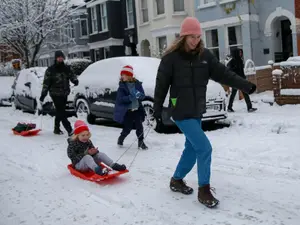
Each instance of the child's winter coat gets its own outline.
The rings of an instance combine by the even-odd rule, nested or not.
[[[86,142],[82,142],[77,139],[74,140],[71,138],[68,139],[68,145],[69,143],[67,150],[68,157],[71,159],[73,165],[75,166],[84,156],[88,154],[88,150],[92,148],[95,148],[91,140],[90,140]]]
[[[127,82],[121,82],[123,81],[119,82],[119,87],[117,93],[116,103],[114,111],[114,120],[119,123],[123,125],[125,115],[130,108],[132,103],[132,99],[135,98],[130,91],[128,87]],[[142,83],[137,80],[133,83],[135,83],[135,89],[141,93],[142,97],[138,101],[138,111],[141,117],[142,121],[146,120],[145,119],[145,112],[144,108],[141,103],[141,101],[145,95],[144,88],[143,90]]]

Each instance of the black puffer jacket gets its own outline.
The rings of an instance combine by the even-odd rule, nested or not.
[[[163,103],[170,87],[170,97],[169,106],[173,120],[181,120],[193,118],[201,118],[206,111],[206,92],[209,79],[211,79],[222,84],[230,86],[241,90],[247,93],[253,93],[256,89],[255,85],[238,76],[223,65],[217,59],[207,48],[201,55],[177,51],[170,53],[163,57],[159,66],[156,80],[156,84],[154,98],[154,106],[155,114],[158,118],[161,115]]]
[[[227,65],[231,70],[241,77],[246,78],[245,74],[244,73],[244,64],[243,60],[240,55],[240,51],[243,55],[243,50],[241,49],[234,49],[231,54],[232,58]]]
[[[50,96],[68,96],[70,93],[70,80],[74,85],[78,85],[78,80],[75,74],[73,74],[69,66],[68,66],[63,63],[57,64],[59,63],[55,63],[55,64],[51,66],[46,70],[44,78],[42,91],[41,96],[45,97],[49,90]]]

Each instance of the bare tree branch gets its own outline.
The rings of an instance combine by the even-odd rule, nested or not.
[[[27,67],[33,66],[37,55],[44,44],[48,42],[60,42],[60,38],[59,33],[61,29],[63,30],[68,29],[70,21],[70,16],[74,9],[71,9],[70,0],[0,0],[0,40],[9,46],[21,55],[23,59],[26,63]],[[66,38],[67,42],[71,39]]]

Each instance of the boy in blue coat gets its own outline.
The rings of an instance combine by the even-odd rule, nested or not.
[[[124,139],[128,136],[135,125],[136,130],[136,134],[138,138],[138,148],[144,149],[148,149],[144,142],[144,138],[143,123],[145,119],[145,111],[141,101],[145,98],[145,94],[142,85],[142,83],[133,77],[133,67],[128,65],[123,67],[120,74],[121,76],[117,93],[114,115],[114,120],[119,123],[123,125],[123,129],[117,142],[119,146],[123,146]]]

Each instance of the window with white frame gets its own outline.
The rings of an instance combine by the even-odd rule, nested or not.
[[[202,0],[203,2],[203,4],[215,3],[217,1],[215,0]]]
[[[228,31],[228,50],[229,52],[227,53],[231,53],[232,50],[238,48],[243,48],[242,33],[241,25],[237,26],[228,27],[227,31]]]
[[[108,30],[107,19],[107,10],[106,3],[102,3],[104,4],[100,4],[100,8],[101,20],[101,29],[102,27],[101,31],[103,31]]]
[[[215,5],[216,4],[216,0],[199,0],[200,2],[200,6],[202,6],[205,5],[203,6],[208,5]]]
[[[155,8],[156,16],[160,15],[165,14],[165,9],[164,0],[155,0]]]
[[[142,14],[141,18],[141,22],[144,23],[145,23],[149,21],[148,8],[147,0],[140,0],[141,6],[140,4],[141,8],[140,6],[141,10],[141,16]]]
[[[126,7],[127,21],[127,25],[128,29],[129,27],[133,27],[134,25],[134,19],[133,4],[133,0],[126,0]]]
[[[219,51],[219,45],[218,34],[218,30],[216,29],[211,29],[213,30],[208,30],[205,32],[206,40],[206,48],[210,50],[218,59],[220,58]]]
[[[92,7],[91,10],[91,21],[92,29],[92,33],[94,33],[98,31],[98,27],[97,16],[96,6],[94,7]]]
[[[80,36],[83,37],[88,35],[88,24],[87,19],[80,19]]]
[[[161,57],[163,53],[167,46],[167,37],[165,36],[161,36],[163,37],[159,37],[157,38],[158,46],[158,56]]]
[[[173,0],[173,6],[174,12],[183,12],[185,10],[184,7],[184,0]]]

